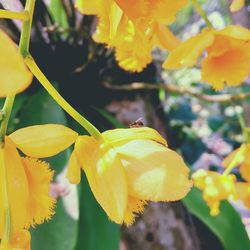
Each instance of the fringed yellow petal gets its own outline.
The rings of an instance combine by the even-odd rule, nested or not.
[[[144,207],[147,203],[146,201],[135,198],[131,196],[128,197],[128,202],[126,210],[124,219],[124,223],[127,225],[131,225],[135,220],[135,217],[144,211]]]
[[[230,6],[230,11],[233,12],[239,11],[243,6],[244,8],[245,2],[245,0],[233,0],[232,4]]]
[[[11,242],[11,250],[30,250],[31,235],[30,234],[28,230],[24,230],[24,229],[22,230],[13,236],[13,238]]]
[[[45,125],[40,125],[32,126],[20,129],[11,134],[10,137],[14,142],[19,149],[29,156],[39,158],[49,157],[55,155],[69,147],[69,146],[76,141],[78,134],[74,131],[62,125],[56,124],[47,124]]]
[[[88,180],[89,184],[94,195],[96,199],[105,211],[111,220],[117,223],[122,224],[124,216],[126,210],[128,194],[127,191],[127,185],[123,168],[120,161],[116,156],[115,152],[111,149],[107,151],[100,150],[100,146],[98,141],[91,137],[87,136],[80,136],[76,143],[76,148],[77,156],[84,170]]]
[[[139,72],[143,70],[152,60],[151,51],[153,47],[152,41],[144,34],[137,31],[134,35],[130,37],[128,35],[127,40],[124,39],[123,43],[117,45],[115,49],[116,49],[115,53],[116,59],[117,60],[120,67],[128,71],[135,72]]]
[[[30,84],[32,80],[32,75],[25,65],[22,57],[19,53],[17,47],[9,37],[1,30],[0,31],[0,75],[1,75],[0,80],[0,97],[6,97],[7,95],[11,95],[16,94],[26,89]]]
[[[182,67],[190,67],[196,64],[196,62],[199,57],[205,49],[213,43],[214,39],[213,33],[208,31],[197,35],[185,41],[178,46],[173,50],[170,53],[163,65],[164,68],[169,69],[176,69]]]
[[[111,144],[114,146],[119,145],[128,141],[140,139],[151,140],[159,143],[167,147],[167,143],[165,139],[154,129],[147,127],[141,127],[139,128],[132,128],[118,129],[108,130],[102,133],[103,139],[104,137],[105,144]]]
[[[237,199],[242,200],[246,207],[250,209],[250,183],[242,182],[238,182],[236,183]]]
[[[74,149],[70,157],[67,170],[67,178],[71,184],[79,184],[81,180],[81,171],[80,164],[77,158],[77,155],[75,150]]]
[[[230,48],[221,55],[217,56],[210,56],[208,53],[208,57],[203,61],[202,66],[202,79],[207,82],[211,84],[216,90],[221,90],[225,84],[232,86],[236,86],[242,83],[243,80],[248,76],[250,69],[249,64],[250,66],[250,44],[244,42],[239,40],[237,44]]]
[[[169,28],[164,25],[157,23],[155,26],[154,37],[155,41],[154,43],[159,46],[170,51],[171,51],[175,48],[180,44],[180,40],[169,30]]]
[[[41,224],[46,220],[50,219],[54,213],[55,200],[49,195],[49,189],[53,176],[53,171],[49,169],[49,164],[43,161],[38,160],[33,158],[24,158],[22,159],[28,182],[29,190],[29,199],[27,208],[28,216],[26,222],[26,229],[33,225],[33,227],[37,224]]]
[[[126,172],[129,189],[129,194],[142,200],[163,201],[174,201],[183,198],[189,191],[192,185],[192,181],[189,180],[188,176],[189,170],[179,155],[175,152],[156,142],[148,140],[133,140],[115,148],[116,152],[118,153]]]
[[[22,163],[21,159],[12,141],[7,137],[5,138],[4,153],[4,162],[7,173],[7,189],[10,207],[11,213],[12,227],[12,231],[14,235],[21,230],[24,226],[26,222],[27,215],[28,195],[28,185],[26,175]],[[2,185],[0,185],[0,237],[2,237],[3,230],[4,216],[3,192]],[[3,180],[1,175],[0,180]]]

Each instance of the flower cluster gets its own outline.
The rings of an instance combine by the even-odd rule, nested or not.
[[[226,169],[223,174],[205,170],[199,170],[193,174],[193,182],[189,177],[189,169],[179,154],[169,148],[166,141],[156,130],[146,127],[107,130],[102,133],[65,101],[42,73],[29,53],[27,38],[30,34],[32,16],[29,16],[21,36],[22,44],[27,44],[25,53],[13,43],[6,33],[0,30],[0,98],[6,98],[0,125],[0,249],[11,250],[30,250],[30,238],[29,229],[50,219],[54,213],[56,200],[51,197],[49,191],[54,172],[46,162],[39,159],[53,156],[75,144],[68,163],[67,178],[71,183],[78,184],[81,180],[81,169],[85,173],[91,189],[96,199],[111,220],[117,223],[129,225],[133,223],[137,214],[142,213],[146,204],[150,201],[176,201],[186,196],[193,184],[203,191],[203,196],[209,207],[212,215],[218,215],[220,200],[241,199],[250,209],[250,144],[246,143],[229,155],[223,163]],[[137,0],[96,0],[90,1],[76,0],[76,6],[81,13],[88,15],[95,15],[98,19],[97,27],[93,37],[96,42],[105,44],[109,48],[114,48],[117,61],[122,68],[129,71],[142,71],[152,60],[151,51],[156,46],[167,49],[169,54],[163,65],[167,70],[195,66],[201,57],[202,79],[212,85],[216,90],[220,90],[227,84],[231,86],[239,85],[248,76],[250,68],[250,31],[240,26],[231,25],[217,31],[211,27],[205,29],[199,34],[183,42],[179,41],[167,27],[175,21],[176,13],[187,5],[188,0]],[[48,92],[90,135],[80,135],[71,129],[59,124],[36,125],[19,129],[8,135],[6,131],[15,95],[25,90],[32,83],[33,73]],[[239,165],[241,175],[245,182],[237,182],[235,175],[229,174],[231,170]],[[244,0],[233,0],[230,11],[238,11],[244,4]],[[34,1],[28,3],[27,15],[33,14]]]
[[[126,70],[133,71],[141,71],[148,64],[152,61],[151,50],[156,46],[162,47],[168,50],[172,50],[179,42],[179,41],[166,26],[172,23],[175,19],[176,13],[187,4],[188,0],[179,0],[175,1],[167,0],[141,0],[137,1],[127,0],[97,0],[89,1],[77,0],[76,6],[82,14],[95,15],[98,17],[98,24],[93,38],[96,42],[105,44],[110,48],[115,48],[116,58],[120,66]]]

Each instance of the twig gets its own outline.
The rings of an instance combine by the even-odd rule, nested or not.
[[[177,86],[173,84],[152,84],[148,83],[134,82],[134,83],[123,85],[113,85],[108,83],[104,83],[103,85],[104,87],[112,90],[121,91],[126,91],[147,90],[152,90],[165,89],[166,91],[180,95],[189,95],[197,98],[204,101],[211,102],[215,102],[224,103],[231,102],[237,100],[242,100],[247,98],[250,97],[250,92],[232,95],[228,94],[208,95],[200,93],[196,89],[192,88],[188,88]]]

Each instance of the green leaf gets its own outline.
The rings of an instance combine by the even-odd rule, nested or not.
[[[99,108],[97,108],[95,107],[94,109],[109,122],[111,126],[113,126],[115,128],[126,128],[126,126],[115,118],[115,117],[110,114],[110,113],[103,109]]]
[[[77,234],[77,223],[67,212],[61,199],[57,203],[56,212],[51,220],[41,225],[37,226],[35,230],[32,230],[32,243],[31,241],[32,250],[72,250],[75,245]],[[22,108],[19,119],[18,127],[24,127],[38,124],[57,123],[66,125],[67,121],[64,112],[52,98],[43,89],[29,98],[29,100]],[[65,149],[65,151],[54,157],[45,160],[50,162],[51,166],[56,172],[58,174],[64,169],[69,157],[69,151]]]
[[[212,232],[216,235],[223,245],[225,250],[245,250],[250,249],[250,241],[244,226],[239,215],[235,209],[231,206],[229,202],[225,201],[221,202],[220,211],[220,215],[213,217],[209,215],[209,209],[202,197],[202,193],[197,188],[193,188],[191,192],[182,200],[184,204],[190,212],[201,220],[205,224],[209,227]]]
[[[69,26],[66,13],[62,2],[64,2],[61,0],[51,0],[50,3],[49,9],[52,16],[57,25],[58,25],[65,29],[69,27]]]
[[[78,237],[78,241],[75,250],[119,250],[120,231],[120,227],[108,220],[107,216],[105,213],[96,201],[90,189],[87,181],[85,176],[82,176],[82,180],[80,186],[80,215]]]

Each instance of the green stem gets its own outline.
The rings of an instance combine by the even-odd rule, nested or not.
[[[242,112],[238,112],[238,111],[235,106],[235,110],[239,123],[243,134],[244,140],[246,143],[250,143],[250,134],[249,134],[246,122]]]
[[[6,10],[2,10],[1,8],[0,13],[0,18],[12,19],[16,19],[24,21],[28,21],[30,17],[29,13],[27,11],[19,12],[15,12]]]
[[[198,1],[196,0],[192,0],[192,3],[195,8],[199,14],[204,20],[206,23],[206,24],[209,28],[213,28],[213,26],[211,22],[209,20],[206,14],[201,7]]]
[[[101,138],[101,134],[99,130],[85,118],[70,105],[58,92],[49,81],[47,78],[40,69],[31,55],[25,57],[25,62],[28,67],[33,74],[39,81],[41,84],[47,91],[58,104],[74,119],[84,128],[88,131],[89,134],[100,140]]]
[[[29,53],[30,36],[31,32],[32,23],[34,11],[35,4],[36,0],[27,0],[26,2],[25,9],[29,14],[29,20],[23,22],[23,25],[20,39],[19,46],[19,50],[23,57],[26,57]]]
[[[3,194],[3,198],[4,218],[4,230],[3,235],[1,241],[1,247],[6,248],[7,248],[9,247],[9,243],[11,239],[11,211],[9,205],[8,191],[7,184],[7,176],[4,158],[4,145],[2,142],[0,145],[0,167],[1,179],[1,183]]]
[[[8,96],[5,101],[3,109],[4,116],[1,124],[0,131],[0,137],[2,143],[4,140],[5,134],[6,136],[7,128],[8,124],[12,109],[15,97],[16,96]]]

